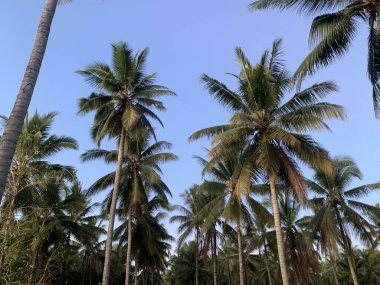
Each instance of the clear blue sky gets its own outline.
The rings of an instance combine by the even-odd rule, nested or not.
[[[30,108],[32,113],[36,108],[41,113],[56,111],[60,113],[54,128],[54,133],[70,135],[77,139],[80,145],[80,151],[69,151],[55,159],[60,162],[77,166],[79,178],[86,187],[112,168],[99,163],[79,163],[79,154],[94,146],[89,138],[89,132],[92,116],[76,117],[78,98],[89,95],[92,90],[74,71],[82,69],[95,60],[110,62],[111,53],[110,42],[126,41],[136,50],[149,46],[148,72],[158,72],[158,83],[169,87],[177,93],[179,97],[164,99],[168,110],[160,115],[166,128],[157,130],[159,139],[174,143],[174,152],[180,157],[180,161],[164,166],[165,178],[173,193],[172,203],[180,203],[179,194],[192,184],[200,181],[200,168],[192,158],[193,155],[204,155],[202,148],[207,146],[206,140],[189,144],[187,139],[195,130],[226,122],[228,113],[207,94],[199,82],[200,73],[206,73],[233,86],[233,82],[225,73],[238,71],[234,56],[234,47],[241,46],[252,61],[256,63],[265,48],[269,48],[274,38],[284,37],[284,49],[289,68],[294,71],[308,51],[307,39],[310,19],[290,11],[281,12],[248,12],[249,1],[225,0],[197,0],[189,1],[167,0],[76,0],[72,3],[58,7],[42,69]],[[364,175],[363,183],[379,181],[380,159],[379,139],[380,122],[375,119],[372,109],[371,89],[366,76],[367,44],[367,27],[362,26],[349,55],[311,79],[308,83],[333,79],[340,87],[340,92],[330,97],[330,101],[344,105],[350,118],[345,122],[331,122],[332,133],[315,134],[316,138],[333,154],[351,155],[357,162]],[[29,1],[13,0],[3,2],[0,11],[0,34],[2,39],[0,47],[0,114],[9,115],[33,44],[36,29],[44,1]],[[366,200],[371,203],[380,202],[380,193],[374,193]],[[170,226],[172,234],[175,234],[174,226]],[[111,143],[103,147],[113,147]]]

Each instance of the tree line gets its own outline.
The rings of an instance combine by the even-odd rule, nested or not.
[[[171,144],[157,139],[153,122],[163,125],[156,111],[166,110],[160,97],[177,95],[168,88],[155,83],[156,73],[146,74],[147,49],[136,53],[124,42],[112,44],[112,64],[96,62],[77,72],[95,89],[90,95],[79,100],[78,115],[94,114],[90,133],[96,147],[80,155],[83,162],[99,159],[115,166],[115,170],[99,178],[87,189],[82,189],[74,167],[51,163],[52,156],[67,149],[77,149],[75,138],[50,134],[56,113],[43,114],[35,113],[30,119],[27,112],[47,44],[51,25],[59,0],[46,0],[32,53],[11,117],[2,117],[4,128],[0,143],[0,198],[4,195],[1,206],[0,281],[5,284],[137,284],[254,284],[258,282],[269,284],[377,284],[380,272],[376,263],[379,257],[377,248],[380,206],[363,203],[359,199],[380,187],[379,182],[350,189],[350,182],[363,175],[350,157],[333,157],[308,132],[330,129],[325,120],[346,118],[344,107],[324,101],[326,97],[339,89],[331,80],[303,88],[303,78],[347,52],[359,20],[368,21],[370,26],[368,72],[373,88],[374,108],[378,111],[379,48],[378,5],[372,1],[308,1],[260,0],[250,4],[250,9],[294,8],[307,13],[319,13],[339,9],[331,13],[316,16],[312,24],[310,38],[315,47],[293,74],[286,68],[280,40],[274,41],[272,48],[265,51],[257,63],[252,64],[240,47],[235,50],[240,73],[232,75],[237,85],[236,91],[205,73],[201,77],[202,83],[213,97],[231,113],[227,124],[205,128],[190,135],[190,141],[206,137],[212,140],[206,158],[196,157],[202,167],[203,182],[185,191],[183,206],[169,204],[171,191],[162,178],[161,164],[176,160],[177,156],[170,152]],[[180,236],[176,253],[170,256],[174,238],[167,232],[164,221],[169,212],[171,222],[177,222]],[[315,170],[313,179],[304,178],[300,166],[301,162]],[[91,202],[91,196],[107,190],[106,198],[101,204]],[[105,138],[115,141],[115,149],[109,150],[99,148]],[[356,249],[352,239],[360,240],[364,249]],[[194,234],[194,241],[188,241],[188,237]],[[121,224],[114,228],[116,218]]]

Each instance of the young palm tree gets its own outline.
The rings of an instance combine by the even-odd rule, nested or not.
[[[379,213],[379,209],[375,207],[355,200],[366,195],[372,190],[380,188],[380,183],[367,184],[353,188],[349,188],[349,184],[356,178],[361,179],[362,175],[354,161],[348,157],[339,157],[334,159],[335,170],[331,173],[327,173],[322,171],[316,171],[313,181],[308,181],[308,187],[318,196],[309,201],[315,206],[315,215],[310,223],[313,228],[324,228],[333,229],[338,225],[339,238],[342,242],[349,266],[352,279],[355,285],[359,285],[353,252],[351,239],[349,233],[350,228],[354,229],[356,233],[361,233],[363,238],[371,240],[372,227],[359,211],[367,213]]]
[[[175,222],[179,222],[178,231],[181,235],[178,239],[178,248],[182,248],[181,247],[185,240],[189,237],[191,233],[195,232],[194,254],[195,256],[195,285],[199,285],[199,266],[200,244],[202,239],[202,235],[201,231],[202,221],[198,214],[201,209],[205,206],[205,200],[203,196],[197,191],[198,185],[193,185],[192,187],[186,190],[184,194],[181,195],[183,198],[186,206],[176,205],[173,206],[173,209],[181,213],[179,215],[175,215],[170,218],[171,223]]]
[[[138,243],[134,243],[133,246],[135,274],[135,283],[140,276],[146,283],[151,277],[151,276],[165,269],[167,263],[166,258],[168,258],[170,246],[169,241],[174,241],[173,237],[169,235],[162,223],[162,221],[167,215],[160,210],[169,210],[168,200],[159,196],[155,196],[149,200],[148,203],[141,206],[141,214],[134,219],[134,223],[132,225],[132,234],[133,238],[129,240],[129,228],[130,224],[128,219],[123,222],[115,231],[115,239],[118,239],[120,246],[126,245],[127,249],[129,245],[127,241],[132,240],[138,241]],[[152,279],[149,284],[156,284]],[[121,208],[121,214],[123,211]],[[125,216],[121,217],[125,219]]]
[[[362,22],[369,26],[368,57],[368,75],[373,87],[373,101],[376,117],[380,115],[380,27],[380,5],[375,1],[334,1],[324,0],[318,1],[296,0],[258,0],[249,5],[251,10],[260,10],[269,8],[290,9],[294,9],[300,12],[308,15],[316,13],[320,14],[313,19],[309,37],[309,42],[313,49],[301,64],[294,76],[302,79],[308,74],[314,73],[317,69],[328,65],[347,52],[359,28],[358,22]]]
[[[93,125],[91,131],[92,138],[99,144],[105,136],[118,139],[118,152],[113,195],[109,215],[103,279],[102,284],[109,285],[110,260],[116,204],[120,183],[120,171],[122,166],[125,140],[128,137],[134,136],[133,131],[140,135],[138,130],[147,129],[154,135],[154,130],[148,118],[152,118],[162,124],[159,118],[151,109],[165,110],[165,108],[162,102],[157,100],[157,97],[164,95],[175,95],[168,88],[154,84],[155,74],[145,74],[145,65],[148,52],[148,48],[134,54],[132,49],[125,43],[122,42],[117,44],[112,45],[113,51],[113,57],[112,66],[98,62],[90,65],[87,69],[78,72],[92,85],[101,91],[98,93],[92,93],[89,97],[80,99],[79,106],[79,114],[86,114],[93,111],[95,112]]]
[[[239,181],[235,178],[239,176],[239,171],[240,155],[234,155],[217,164],[210,167],[210,162],[200,157],[196,157],[207,172],[208,178],[197,189],[209,198],[203,208],[199,211],[198,216],[203,219],[202,229],[214,228],[220,219],[224,218],[225,222],[236,222],[236,232],[239,263],[239,275],[240,285],[245,283],[245,262],[242,233],[243,229],[242,222],[252,227],[252,219],[247,206],[243,203],[243,199],[250,191],[254,191],[262,185],[252,185],[244,192],[237,193],[235,186]],[[256,215],[263,217],[263,213],[267,213],[266,209],[252,197],[246,197],[247,201]],[[216,269],[214,263],[214,281]]]
[[[30,119],[27,117],[18,143],[8,179],[7,191],[2,205],[1,214],[3,217],[4,223],[1,228],[1,235],[5,240],[13,224],[17,199],[26,201],[31,198],[35,185],[38,184],[47,177],[56,177],[57,173],[72,181],[75,177],[75,170],[73,167],[50,163],[48,160],[54,155],[66,149],[77,149],[77,143],[73,138],[66,136],[51,135],[50,131],[57,113],[49,113],[45,115],[41,115],[36,112]],[[3,260],[5,248],[0,247],[0,273],[3,266]],[[4,117],[5,121],[9,120]]]
[[[1,202],[6,186],[7,178],[12,162],[13,157],[16,150],[17,144],[29,106],[37,80],[47,45],[48,40],[52,23],[58,3],[62,1],[59,0],[46,0],[45,5],[40,20],[32,52],[22,81],[21,86],[11,113],[9,119],[6,124],[5,130],[0,142],[0,202]],[[68,2],[71,0],[65,0]]]
[[[237,60],[241,68],[240,74],[234,75],[238,83],[238,91],[234,92],[222,83],[206,75],[202,75],[202,80],[211,94],[222,104],[234,112],[228,124],[204,129],[193,134],[190,139],[194,140],[203,137],[213,137],[213,147],[210,152],[211,159],[209,168],[218,163],[233,152],[237,152],[237,148],[242,148],[240,172],[236,187],[237,193],[248,190],[252,182],[262,171],[269,182],[283,284],[288,285],[288,277],[284,251],[277,197],[276,183],[284,179],[290,184],[301,200],[305,199],[305,184],[297,164],[297,159],[319,169],[332,169],[326,152],[309,136],[305,135],[305,131],[329,129],[324,120],[335,118],[344,119],[345,115],[342,106],[318,101],[337,89],[336,85],[331,82],[320,83],[298,92],[286,102],[282,102],[291,85],[289,73],[285,68],[281,56],[281,40],[276,40],[273,44],[272,51],[266,50],[258,64],[252,65],[240,48],[236,49]]]
[[[172,148],[169,142],[162,141],[149,145],[149,140],[134,140],[128,139],[123,148],[124,153],[122,158],[123,162],[121,166],[120,185],[120,190],[117,198],[119,201],[125,217],[128,223],[128,233],[126,271],[126,285],[129,283],[129,278],[132,242],[132,220],[138,218],[142,215],[144,205],[148,204],[148,198],[149,194],[155,193],[165,201],[167,201],[167,194],[170,195],[170,191],[166,184],[162,181],[160,165],[163,162],[175,161],[178,157],[171,153],[162,151]],[[118,158],[118,151],[110,151],[99,149],[95,149],[86,152],[82,156],[82,160],[85,161],[102,158],[107,163],[115,163]],[[92,194],[107,189],[114,183],[117,171],[108,174],[97,180],[89,189]],[[107,209],[112,208],[114,190],[109,194],[104,203]]]

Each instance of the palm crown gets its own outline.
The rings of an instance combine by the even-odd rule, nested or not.
[[[343,108],[338,105],[318,101],[337,89],[336,85],[332,82],[324,82],[315,84],[310,87],[298,92],[286,102],[283,103],[285,95],[291,88],[289,72],[285,69],[282,58],[281,45],[281,40],[277,40],[273,44],[272,50],[264,53],[259,63],[254,66],[250,63],[241,49],[236,48],[236,56],[242,72],[235,76],[239,84],[237,92],[232,91],[224,84],[206,75],[202,75],[202,81],[213,96],[220,102],[234,113],[230,119],[229,124],[207,128],[196,132],[189,138],[193,140],[205,136],[213,137],[213,147],[210,152],[212,159],[209,167],[222,160],[224,156],[236,151],[237,147],[242,149],[242,158],[240,175],[237,183],[238,191],[246,191],[250,188],[251,180],[260,175],[260,169],[268,174],[277,176],[286,172],[286,177],[300,197],[304,197],[304,184],[296,163],[298,159],[318,168],[331,168],[326,151],[321,148],[317,142],[304,133],[310,130],[330,130],[323,120],[335,118],[344,119],[345,115]]]
[[[113,55],[112,66],[103,63],[97,62],[89,66],[84,70],[78,71],[90,84],[99,89],[99,92],[93,92],[88,98],[81,98],[79,104],[80,114],[85,114],[92,111],[95,111],[94,123],[91,131],[92,138],[99,144],[102,139],[107,135],[110,137],[119,137],[122,126],[128,132],[138,125],[148,128],[154,135],[154,130],[148,118],[152,118],[162,124],[159,118],[151,109],[165,110],[163,103],[156,98],[165,95],[176,95],[166,87],[154,84],[156,73],[146,74],[145,69],[146,60],[148,53],[148,49],[138,52],[134,55],[133,50],[125,43],[122,42],[117,44],[112,45]]]
[[[380,109],[380,86],[379,82],[380,76],[380,27],[379,23],[380,13],[380,7],[376,1],[354,1],[350,0],[342,1],[334,1],[326,0],[318,1],[296,0],[257,0],[250,5],[251,10],[259,10],[273,7],[281,9],[294,9],[307,14],[321,13],[327,12],[314,18],[310,31],[309,38],[309,42],[313,49],[301,64],[295,74],[295,77],[301,79],[308,74],[312,74],[317,69],[328,65],[346,53],[357,33],[359,26],[359,21],[369,25],[368,58],[368,75],[373,87],[373,102],[376,115],[378,118]]]

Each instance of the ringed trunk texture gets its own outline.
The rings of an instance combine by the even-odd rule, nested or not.
[[[33,93],[41,67],[45,52],[53,19],[55,14],[56,8],[58,4],[58,0],[46,0],[42,13],[39,24],[34,44],[32,51],[15,103],[8,120],[0,143],[0,202],[1,202],[6,186],[8,175],[19,137],[21,133],[24,121]]]
[[[241,237],[241,232],[240,217],[237,224],[237,234],[238,248],[239,266],[239,275],[240,285],[244,285],[244,264],[243,253]]]
[[[128,234],[127,249],[126,270],[125,281],[125,285],[129,285],[130,275],[130,270],[131,252],[132,234],[132,221],[131,208],[129,209],[128,220]],[[137,271],[136,272],[137,274]]]
[[[273,177],[269,177],[271,195],[271,199],[273,210],[274,219],[276,236],[278,251],[280,267],[283,285],[289,285],[288,271],[287,270],[285,256],[284,246],[281,228],[281,224],[278,204],[276,192],[275,180]]]
[[[354,285],[359,285],[359,284],[356,272],[356,267],[352,249],[351,242],[344,229],[343,224],[338,208],[335,205],[335,209],[338,220],[338,224],[341,234],[343,241],[345,252],[346,253],[350,271]]]
[[[109,222],[108,227],[106,244],[105,251],[105,256],[103,274],[102,281],[102,285],[109,285],[110,269],[110,264],[112,248],[112,241],[114,225],[116,206],[120,183],[121,166],[122,166],[124,148],[125,136],[125,131],[126,130],[122,129],[119,142],[118,151],[118,157],[115,175],[114,187],[113,192],[109,216]]]

